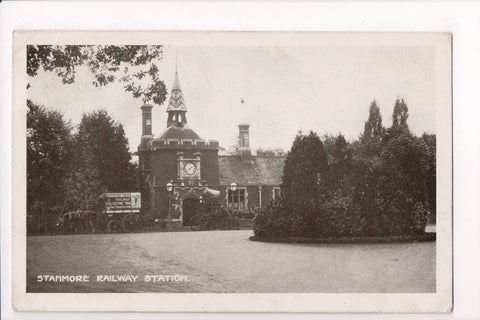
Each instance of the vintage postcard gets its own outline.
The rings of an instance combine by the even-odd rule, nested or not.
[[[452,100],[451,33],[194,32],[170,32],[44,31],[16,30],[13,36],[13,296],[13,307],[21,311],[320,312],[449,312],[452,307]]]

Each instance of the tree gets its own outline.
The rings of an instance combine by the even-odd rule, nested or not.
[[[99,171],[95,168],[82,166],[79,164],[73,164],[62,185],[66,191],[66,207],[70,210],[91,210],[95,208],[96,201],[101,194],[109,190],[100,182]]]
[[[389,210],[384,210],[385,215],[389,218],[391,228],[388,233],[407,233],[423,231],[425,227],[429,204],[428,186],[432,165],[427,145],[423,139],[415,137],[409,133],[406,132],[391,139],[382,151],[382,178],[380,182],[379,197],[384,200],[385,206]]]
[[[358,208],[360,218],[356,223],[363,226],[364,231],[364,235],[371,236],[375,236],[382,232],[383,225],[381,218],[383,213],[379,210],[381,202],[378,197],[378,190],[382,188],[381,179],[381,171],[382,161],[379,156],[365,153],[361,145],[357,144],[351,166],[352,170],[349,171],[349,180],[352,187],[351,198],[355,208]]]
[[[304,231],[306,236],[313,236],[316,231],[316,215],[321,204],[324,200],[327,173],[328,169],[327,156],[322,142],[316,133],[311,132],[307,135],[297,134],[291,149],[286,158],[283,176],[282,187],[282,192],[285,196],[285,203],[286,209],[299,217],[299,221],[303,226],[298,229]]]
[[[413,135],[408,128],[408,108],[403,100],[397,100],[393,115],[394,120],[391,128],[385,130],[382,126],[380,112],[374,100],[370,107],[370,114],[361,139],[348,143],[340,133],[337,137],[326,135],[322,141],[312,132],[308,135],[298,134],[286,158],[282,186],[282,201],[278,204],[261,210],[254,220],[254,237],[273,240],[286,237],[316,237],[322,239],[366,236],[376,237],[408,236],[424,233],[428,217],[434,218],[436,205],[436,135],[426,134],[419,138]]]
[[[51,72],[55,72],[62,80],[63,84],[71,84],[75,82],[76,71],[79,66],[86,65],[96,79],[91,83],[95,86],[103,86],[116,81],[124,83],[125,90],[131,92],[134,98],[141,98],[144,103],[151,101],[160,105],[165,101],[167,92],[164,82],[159,79],[159,71],[156,63],[160,61],[163,55],[162,46],[130,45],[121,46],[115,45],[65,45],[61,46],[43,45],[27,45],[27,75],[34,78],[40,69]]]
[[[369,113],[369,117],[364,126],[363,139],[367,141],[376,140],[380,140],[383,134],[382,118],[381,116],[379,107],[377,105],[375,99],[370,106]]]
[[[433,222],[437,221],[436,220],[436,181],[436,134],[428,134],[424,133],[421,138],[425,144],[426,149],[425,160],[425,194],[428,205],[430,216]]]
[[[128,142],[122,125],[114,121],[104,109],[83,115],[75,139],[75,162],[72,163],[69,176],[66,182],[66,188],[70,196],[72,206],[84,208],[91,206],[99,195],[104,192],[126,192],[138,189],[138,182],[136,177],[135,166],[130,162],[131,156],[128,150]]]
[[[399,99],[396,100],[393,112],[392,119],[392,130],[395,132],[408,132],[409,130],[407,122],[408,116],[408,108],[403,98],[401,100]]]
[[[27,210],[28,214],[39,214],[40,212],[55,211],[61,206],[64,200],[64,191],[61,187],[66,171],[71,149],[71,128],[70,123],[64,120],[63,116],[60,112],[46,109],[44,106],[37,105],[28,100],[27,105]]]
[[[383,140],[385,134],[385,130],[382,124],[382,118],[378,107],[375,100],[370,105],[369,113],[369,117],[364,126],[364,131],[360,138],[362,150],[366,155],[378,155],[381,149],[381,144]]]
[[[325,135],[323,139],[323,144],[327,154],[329,174],[326,178],[328,181],[328,187],[326,192],[333,193],[346,186],[346,182],[350,169],[352,158],[352,148],[341,133],[337,137]]]

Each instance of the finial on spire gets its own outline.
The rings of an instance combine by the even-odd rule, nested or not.
[[[179,72],[175,71],[174,79],[173,83],[172,90],[181,90],[181,87],[180,86],[178,73]]]
[[[177,51],[176,49],[175,56],[175,71],[177,74]]]

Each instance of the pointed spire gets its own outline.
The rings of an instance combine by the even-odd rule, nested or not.
[[[178,73],[176,70],[175,74],[172,89],[170,94],[170,98],[168,106],[166,111],[187,111],[187,107],[186,107],[179,81]]]
[[[170,95],[169,103],[166,110],[168,114],[167,127],[173,126],[180,127],[185,127],[187,121],[186,116],[187,108],[183,97],[183,93],[180,86],[178,74],[177,65],[176,68],[173,85]]]
[[[175,73],[174,80],[172,88],[172,92],[174,90],[179,90],[181,91],[180,85],[179,83],[178,72],[176,69]]]
[[[175,73],[173,85],[172,90],[181,90],[178,77],[178,72],[177,55],[177,51],[175,54]]]

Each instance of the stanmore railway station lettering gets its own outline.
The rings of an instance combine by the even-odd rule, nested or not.
[[[36,275],[36,282],[53,283],[67,283],[88,282],[111,283],[145,282],[159,283],[163,282],[189,282],[188,276],[184,274],[167,274],[145,275],[142,276],[130,274],[116,275],[97,275],[93,276],[89,275],[58,275],[49,274],[45,275]]]
[[[88,275],[37,275],[36,280],[37,278],[37,282],[90,282],[90,276]]]

